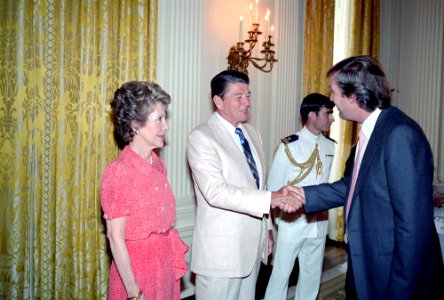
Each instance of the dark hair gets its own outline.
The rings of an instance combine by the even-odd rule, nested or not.
[[[303,121],[305,122],[308,120],[308,116],[310,112],[315,112],[317,116],[322,107],[327,107],[325,108],[331,109],[335,106],[334,102],[330,101],[330,100],[327,96],[317,93],[312,93],[304,97],[300,109],[300,113]]]
[[[240,83],[249,84],[249,79],[247,75],[243,73],[237,71],[231,70],[227,70],[219,73],[212,79],[210,84],[211,88],[211,97],[218,96],[222,98],[226,92],[227,88],[228,88],[229,84],[236,83]]]
[[[381,65],[376,59],[370,56],[354,56],[341,61],[332,67],[327,74],[328,77],[334,77],[334,79],[341,91],[342,95],[349,97],[354,94],[358,104],[361,108],[369,112],[373,111],[377,108],[385,108],[390,106],[391,96],[391,89]]]
[[[118,138],[126,144],[132,141],[135,134],[132,129],[132,123],[134,122],[142,127],[146,121],[149,114],[154,111],[155,103],[161,103],[166,107],[171,101],[170,97],[158,84],[147,81],[132,81],[123,84],[120,88],[115,91],[113,100],[111,101],[112,115],[116,137]]]

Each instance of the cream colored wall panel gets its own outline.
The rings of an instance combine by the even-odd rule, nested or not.
[[[161,153],[167,164],[169,179],[175,193],[178,205],[178,211],[193,199],[193,191],[186,163],[186,155],[185,151],[187,135],[199,118],[199,112],[197,108],[200,100],[197,92],[201,89],[199,70],[201,66],[201,49],[200,45],[201,35],[201,13],[199,0],[178,1],[168,0],[159,1],[158,48],[157,81],[172,96],[172,102],[168,109],[169,130],[167,134],[167,144]]]
[[[423,129],[431,144],[435,159],[435,173],[436,181],[443,182],[444,178],[444,152],[442,148],[444,144],[443,138],[444,126],[443,118],[444,108],[443,78],[444,74],[443,66],[444,22],[444,2],[440,0],[426,0],[422,1],[410,0],[395,0],[391,1],[381,1],[382,8],[381,17],[381,59],[392,85],[395,90],[393,103],[418,122]]]
[[[304,1],[286,1],[276,1],[277,24],[276,45],[278,61],[273,72],[273,85],[272,92],[269,103],[270,105],[264,113],[263,120],[268,119],[267,126],[263,128],[265,144],[265,148],[271,162],[273,151],[280,139],[288,135],[293,133],[300,128],[300,124],[299,107],[301,102],[302,92],[301,86],[302,82],[303,37]]]
[[[201,78],[202,58],[203,54],[201,45],[202,37],[202,9],[201,0],[189,0],[185,1],[173,0],[163,0],[158,2],[158,47],[157,82],[172,96],[172,101],[168,109],[169,130],[166,137],[167,143],[161,154],[166,163],[168,170],[168,177],[176,198],[177,207],[176,226],[183,240],[187,245],[191,245],[195,211],[194,193],[186,159],[186,139],[189,132],[200,120],[200,109],[201,97],[200,92],[203,88]],[[190,271],[182,278],[184,288],[181,296],[185,297],[194,293],[193,285]],[[186,258],[189,264],[190,253],[189,251]]]

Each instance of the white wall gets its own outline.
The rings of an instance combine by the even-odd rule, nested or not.
[[[443,119],[444,111],[444,86],[443,81],[444,71],[443,67],[444,19],[444,0],[392,0],[390,1],[381,1],[381,61],[393,87],[396,91],[394,95],[394,104],[418,122],[423,129],[432,147],[435,161],[435,181],[444,183],[444,155],[443,151],[444,141],[444,123]]]
[[[167,146],[163,149],[161,154],[167,165],[169,179],[174,191],[177,203],[177,219],[176,226],[185,242],[191,246],[195,209],[195,199],[185,153],[187,134],[198,124],[207,120],[212,112],[212,105],[210,97],[210,81],[213,76],[228,67],[226,57],[230,48],[239,38],[239,16],[244,15],[244,40],[248,28],[250,0],[159,0],[158,5],[158,48],[157,81],[172,97],[172,102],[168,109],[170,129],[167,134]],[[251,66],[249,67],[250,87],[252,94],[252,112],[250,123],[258,127],[262,135],[265,150],[271,160],[272,151],[279,139],[295,131],[299,118],[296,100],[300,99],[303,23],[303,0],[260,0],[260,8],[262,19],[268,7],[271,11],[271,22],[275,27],[274,36],[276,56],[279,61],[270,73],[263,73]],[[188,273],[184,280],[185,288],[182,293],[182,297],[194,294],[194,289],[191,277]],[[261,36],[258,48],[264,39]]]

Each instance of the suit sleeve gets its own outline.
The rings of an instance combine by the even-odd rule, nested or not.
[[[392,131],[388,141],[385,159],[387,181],[390,203],[393,209],[394,231],[394,243],[393,256],[386,299],[396,299],[407,298],[415,293],[415,284],[421,281],[421,271],[424,261],[431,252],[431,247],[433,229],[432,202],[433,161],[432,156],[427,140],[420,130],[406,126],[399,126]]]
[[[350,177],[345,177],[335,182],[330,184],[326,183],[318,185],[306,186],[303,187],[304,191],[306,197],[305,212],[309,213],[321,211],[333,208],[344,205],[347,197],[348,188]]]
[[[213,140],[206,134],[199,130],[195,130],[189,135],[187,143],[187,155],[193,178],[197,187],[209,205],[223,209],[239,212],[262,218],[264,214],[268,214],[270,209],[271,196],[271,192],[248,187],[241,187],[238,183],[224,176],[223,167],[223,162]],[[233,161],[233,168],[237,167]]]

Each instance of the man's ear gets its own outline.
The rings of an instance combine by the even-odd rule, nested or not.
[[[350,102],[352,103],[356,103],[356,96],[357,95],[353,94],[349,97]]]
[[[220,96],[216,95],[214,96],[213,97],[213,102],[215,105],[217,109],[221,109],[223,104],[222,102],[223,102],[222,98]]]
[[[309,119],[313,119],[317,117],[317,116],[316,112],[312,111],[311,111],[308,113],[307,120]]]

